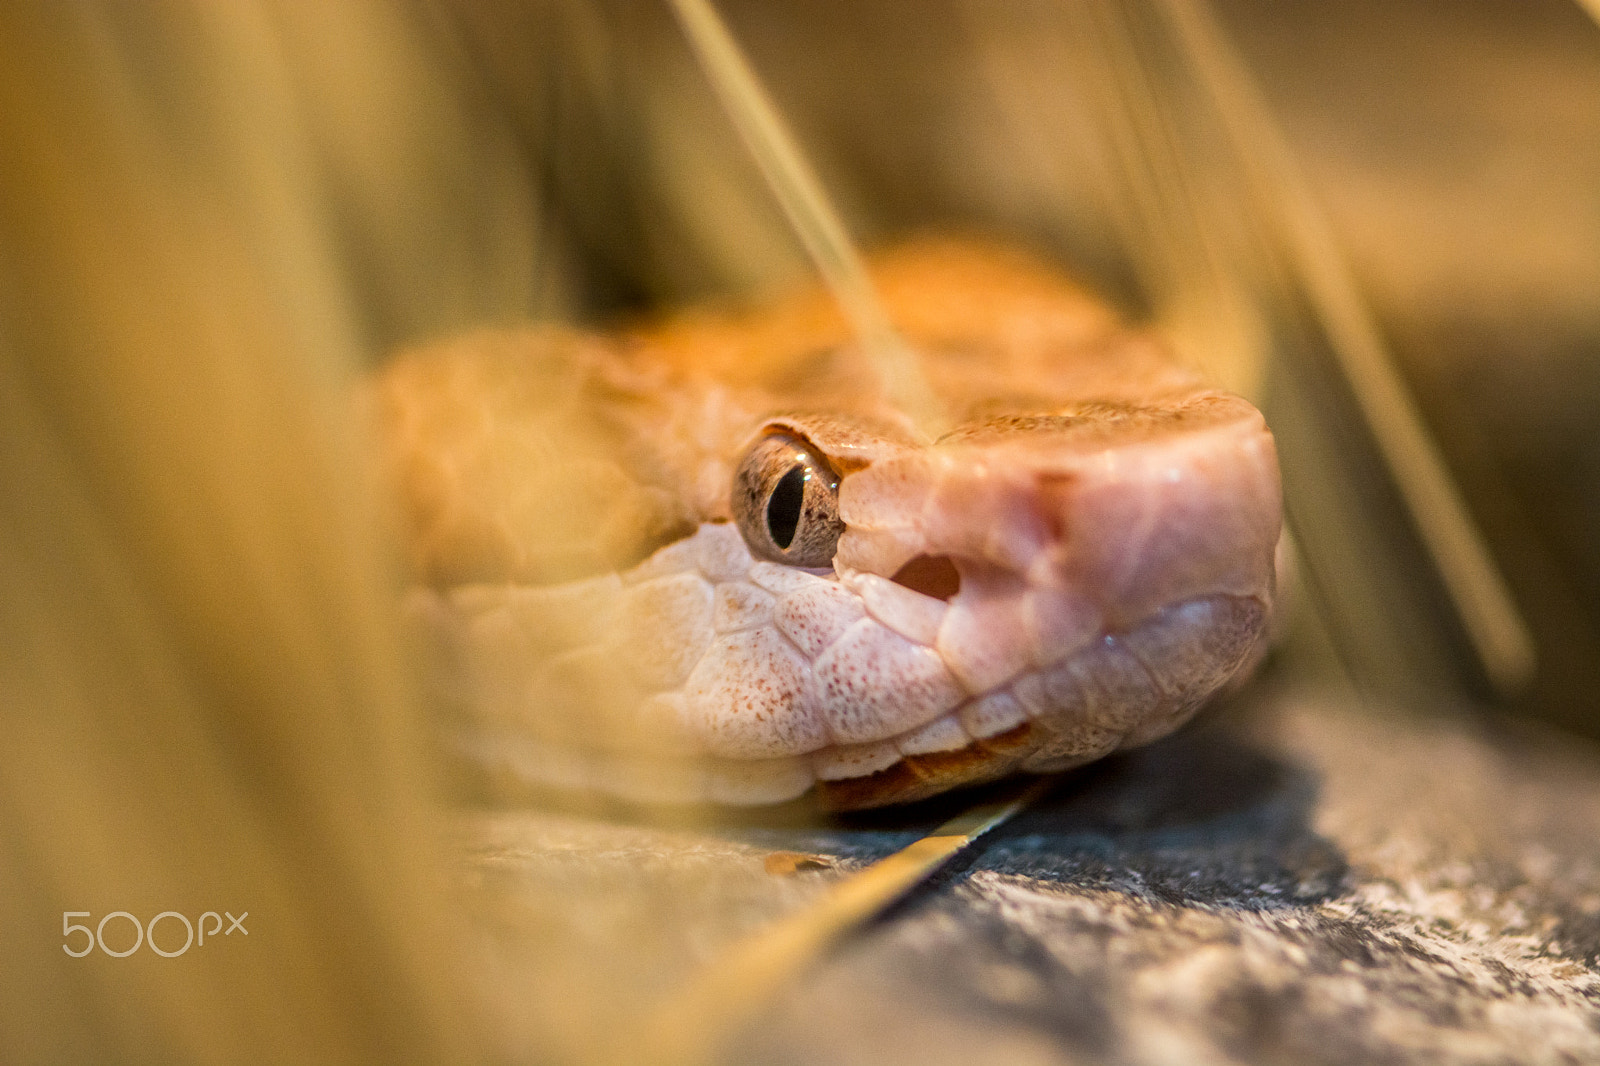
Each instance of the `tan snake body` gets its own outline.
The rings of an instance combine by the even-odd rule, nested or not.
[[[1271,611],[1282,504],[1273,441],[1259,413],[1241,398],[1206,386],[1051,267],[1011,250],[957,241],[923,241],[878,258],[872,272],[890,314],[957,424],[932,443],[878,399],[840,317],[822,292],[796,294],[755,313],[695,313],[613,336],[538,329],[474,335],[397,359],[378,380],[377,405],[421,583],[410,603],[439,651],[445,689],[462,713],[474,753],[538,782],[592,788],[646,801],[760,803],[787,800],[815,786],[826,806],[852,808],[906,801],[1013,772],[1058,770],[1170,733],[1256,655]]]

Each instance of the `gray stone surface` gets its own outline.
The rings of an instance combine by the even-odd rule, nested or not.
[[[1455,718],[1414,719],[1283,694],[1064,779],[1056,791],[803,973],[726,1045],[728,1063],[1080,1063],[1600,1062],[1600,753],[1576,740]],[[528,809],[462,815],[462,841],[492,982],[502,997],[518,1051],[579,1058],[716,960],[733,941],[818,896],[833,880],[917,838],[955,808],[948,804],[832,822],[799,808],[680,829]],[[791,874],[769,874],[763,860],[776,849],[814,857]]]

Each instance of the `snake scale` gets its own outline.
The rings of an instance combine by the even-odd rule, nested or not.
[[[407,603],[437,658],[439,683],[473,755],[533,783],[592,789],[646,802],[775,803],[815,790],[822,805],[840,810],[904,802],[1016,772],[1054,772],[1169,733],[1258,657],[1272,609],[1282,501],[1273,439],[1256,408],[1178,368],[1158,338],[1124,325],[1103,303],[1047,264],[1016,250],[974,241],[927,239],[877,255],[870,270],[889,314],[955,422],[934,441],[881,399],[839,313],[821,290],[792,293],[756,310],[702,310],[607,335],[546,327],[469,335],[395,358],[375,382],[375,408],[418,582]]]

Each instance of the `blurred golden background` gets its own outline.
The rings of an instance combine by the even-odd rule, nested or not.
[[[347,393],[359,376],[397,346],[481,324],[548,319],[595,325],[699,300],[747,300],[808,268],[664,5],[634,0],[171,3],[20,5],[0,14],[0,678],[8,739],[0,748],[0,919],[9,961],[0,971],[0,1058],[9,1061],[455,1061],[500,1055],[509,1042],[470,971],[441,837],[431,736],[393,605],[400,574]],[[1344,278],[1393,354],[1533,637],[1538,669],[1502,707],[1600,736],[1600,29],[1579,6],[1559,0],[1348,2],[1307,7],[1243,0],[1197,3],[739,0],[721,6],[858,238],[869,245],[928,228],[993,232],[1054,255],[1136,316],[1168,327],[1187,356],[1262,402],[1279,435],[1307,590],[1281,665],[1319,683],[1439,705],[1494,701],[1494,689],[1347,387],[1296,235],[1323,226]],[[82,961],[60,955],[56,911],[198,912],[249,907],[250,949]]]

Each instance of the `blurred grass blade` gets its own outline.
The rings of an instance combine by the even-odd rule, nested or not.
[[[968,845],[1028,807],[1056,783],[1053,777],[1032,782],[1011,798],[976,805],[940,825],[934,832],[842,881],[814,905],[735,946],[687,988],[654,1011],[639,1036],[618,1051],[616,1062],[648,1061],[666,1066],[684,1066],[711,1061],[742,1025],[754,1019],[786,984],[797,977],[837,941],[890,906]]]
[[[1359,405],[1488,678],[1501,695],[1512,695],[1530,680],[1535,667],[1535,646],[1510,592],[1399,375],[1326,224],[1268,110],[1202,0],[1163,0],[1161,7],[1193,63],[1257,186],[1273,190],[1262,202],[1282,205],[1264,221],[1275,228],[1328,336],[1342,372]]]
[[[943,422],[940,407],[917,362],[888,319],[850,237],[821,184],[740,49],[709,0],[669,0],[724,109],[748,147],[784,211],[831,290],[873,364],[884,397],[909,414],[918,425],[933,434]]]

